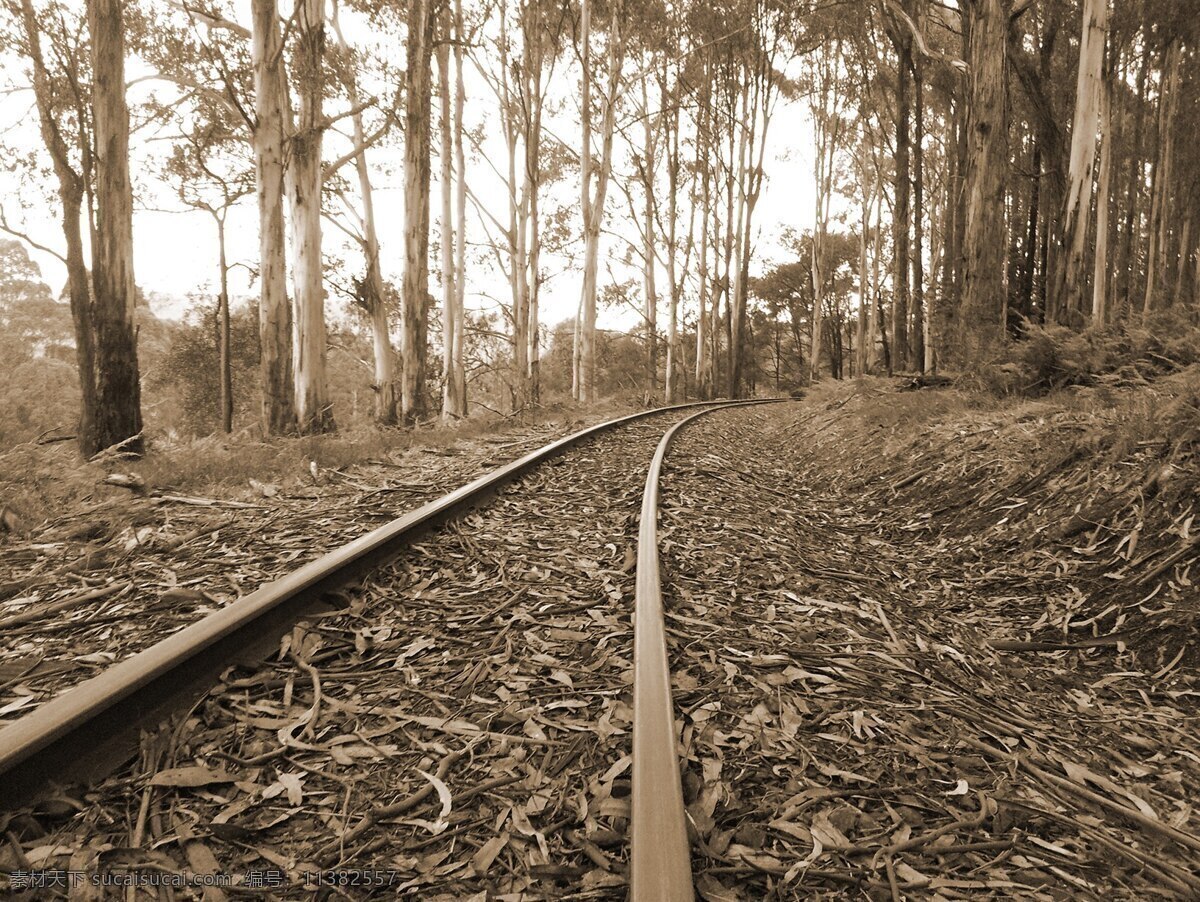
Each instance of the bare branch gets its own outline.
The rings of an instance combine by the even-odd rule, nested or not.
[[[966,62],[950,54],[944,52],[931,50],[926,43],[924,36],[919,28],[901,7],[893,0],[882,0],[888,9],[898,18],[902,20],[912,35],[916,44],[922,55],[927,58],[947,63],[956,69],[963,72],[969,72],[970,68]],[[1033,0],[1022,0],[1026,8]],[[1014,12],[1013,17],[1020,14]]]
[[[185,0],[167,0],[168,5],[183,12],[192,18],[202,20],[208,27],[228,30],[248,40],[251,36],[250,30],[239,24],[227,19],[212,11],[199,9],[189,5]]]
[[[65,256],[57,251],[36,241],[27,234],[12,227],[9,223],[2,206],[0,206],[0,230],[21,240],[33,248],[56,258],[66,266],[67,260]]]

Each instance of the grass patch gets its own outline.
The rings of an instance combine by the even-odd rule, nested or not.
[[[628,408],[613,401],[585,411],[565,406],[548,406],[519,418],[483,413],[451,425],[429,424],[411,428],[382,429],[366,426],[328,435],[263,438],[255,427],[233,433],[186,440],[151,435],[147,455],[141,460],[82,461],[73,442],[45,445],[25,443],[0,454],[0,508],[8,508],[16,519],[16,532],[24,533],[43,523],[114,506],[116,516],[130,496],[128,490],[105,485],[104,478],[114,472],[136,475],[147,489],[235,500],[254,496],[249,480],[286,485],[309,480],[311,463],[323,470],[342,469],[374,460],[386,461],[418,448],[446,449],[465,442],[521,433],[531,428],[556,427],[567,432],[630,412]]]

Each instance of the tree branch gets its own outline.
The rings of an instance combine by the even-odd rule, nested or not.
[[[189,5],[185,0],[168,0],[168,4],[191,17],[203,20],[209,27],[222,29],[230,31],[239,36],[248,39],[252,36],[250,30],[239,24],[223,17],[212,11],[198,9]]]
[[[11,227],[2,206],[0,206],[0,230],[23,241],[33,248],[54,257],[66,266],[67,260],[65,256],[57,251],[34,240],[27,234]]]
[[[916,44],[922,55],[927,58],[947,63],[956,69],[963,72],[969,72],[970,68],[966,62],[948,53],[930,50],[920,29],[900,6],[893,0],[882,0],[888,9],[898,18],[902,20],[912,35]],[[1025,8],[1034,0],[1021,0]],[[1012,19],[1021,13],[1013,12]]]

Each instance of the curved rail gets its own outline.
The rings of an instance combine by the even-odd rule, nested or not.
[[[633,902],[692,902],[694,894],[679,764],[676,752],[676,737],[663,611],[657,529],[660,478],[667,452],[676,435],[689,423],[717,408],[710,408],[691,415],[676,423],[663,437],[652,460],[643,496],[638,541],[634,628],[634,710],[633,733],[630,897]],[[733,402],[722,407],[775,403],[779,399]]]
[[[263,659],[297,620],[316,611],[341,607],[333,592],[397,554],[411,538],[490,498],[499,488],[585,439],[631,422],[666,412],[697,407],[711,409],[741,402],[688,403],[635,413],[584,429],[540,448],[402,516],[268,584],[58,696],[0,731],[0,809],[14,808],[55,784],[87,783],[105,775],[129,757],[140,728],[163,720],[170,713],[193,703],[232,663]]]

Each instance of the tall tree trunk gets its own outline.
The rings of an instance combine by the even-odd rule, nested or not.
[[[592,137],[591,95],[592,91],[591,52],[591,0],[583,0],[581,33],[583,72],[583,136],[581,160],[582,208],[584,231],[584,251],[580,353],[579,400],[586,404],[597,400],[595,344],[597,283],[600,237],[606,193],[611,172],[616,103],[621,81],[621,69],[624,58],[624,40],[622,34],[622,3],[613,3],[608,52],[609,84],[605,97],[601,128],[601,149],[599,161],[594,160],[591,147]]]
[[[888,375],[892,375],[892,365],[887,334],[887,326],[882,307],[883,263],[884,253],[884,238],[882,214],[884,189],[882,185],[876,201],[872,269],[872,311],[871,315],[875,328],[872,332],[872,350],[868,358],[878,359],[874,347],[874,336],[878,334],[880,349],[883,355],[885,370]]]
[[[873,371],[877,364],[876,338],[883,328],[878,301],[881,282],[882,232],[882,212],[884,188],[882,180],[882,171],[876,166],[876,187],[874,224],[871,235],[871,279],[866,300],[868,321],[866,335],[865,357],[867,371]]]
[[[290,145],[291,187],[294,317],[295,402],[298,427],[302,433],[324,433],[335,429],[329,398],[326,374],[326,338],[321,237],[322,141],[323,63],[325,39],[324,0],[302,0],[296,7],[297,46],[294,61],[298,86],[299,104],[297,128]]]
[[[439,132],[440,138],[441,226],[440,232],[442,297],[443,387],[442,421],[449,422],[458,417],[457,381],[455,377],[455,339],[458,332],[456,325],[457,275],[455,265],[455,234],[452,171],[453,140],[452,135],[452,103],[449,78],[450,38],[449,16],[444,13],[442,35],[437,50],[438,72],[438,89],[440,102]]]
[[[813,303],[811,321],[810,368],[810,378],[815,382],[819,377],[819,362],[822,351],[822,343],[824,328],[823,316],[824,312],[823,294],[824,276],[822,263],[823,251],[823,243],[817,235],[821,225],[818,221],[811,244],[810,273]],[[832,348],[830,348],[831,370],[832,376]]]
[[[818,88],[811,93],[810,107],[814,119],[815,157],[815,214],[810,271],[813,303],[810,354],[810,378],[814,381],[819,378],[821,353],[825,330],[823,326],[826,273],[826,241],[834,184],[835,169],[842,124],[836,73],[828,49],[817,64],[821,67]],[[834,356],[837,350],[832,340],[828,349],[832,376],[839,377],[840,361]],[[840,324],[830,334],[836,341],[840,333]]]
[[[963,346],[972,357],[1000,341],[1004,333],[1005,261],[1005,207],[1008,155],[1007,129],[1005,119],[1005,60],[1010,8],[1003,0],[973,0],[970,9],[971,118],[969,131],[966,224],[964,240],[964,291],[960,329],[965,333]]]
[[[913,206],[912,294],[911,365],[922,372],[926,370],[926,346],[924,268],[924,244],[925,240],[924,223],[925,212],[924,185],[924,84],[922,64],[918,61],[915,65],[914,89],[915,107],[915,138],[913,146]]]
[[[647,84],[648,68],[643,57],[642,62],[643,73],[640,83],[642,107],[643,145],[639,163],[640,173],[643,190],[643,210],[642,239],[644,306],[643,313],[646,338],[645,375],[645,390],[651,395],[657,391],[658,326],[657,321],[658,300],[656,286],[656,247],[654,181],[656,165],[654,118],[650,113]]]
[[[1113,89],[1112,72],[1106,72],[1103,81],[1100,114],[1100,128],[1101,138],[1099,178],[1096,208],[1096,244],[1093,275],[1092,324],[1097,327],[1103,327],[1108,315],[1108,267],[1110,192],[1111,184],[1113,132],[1111,118]]]
[[[507,30],[508,22],[507,9],[502,6],[499,27],[499,44],[501,48],[499,91],[501,103],[501,117],[507,153],[507,192],[509,212],[508,226],[506,230],[509,258],[508,272],[511,301],[512,332],[510,342],[513,359],[513,380],[514,410],[523,411],[529,403],[528,376],[529,319],[528,310],[526,243],[529,202],[529,182],[527,178],[518,179],[519,143],[522,131],[524,106],[519,84],[514,85],[512,80],[518,77],[519,63],[508,55],[511,45]]]
[[[1134,143],[1129,161],[1126,190],[1126,212],[1119,254],[1115,271],[1121,283],[1120,306],[1121,316],[1131,311],[1136,264],[1133,247],[1135,231],[1140,231],[1140,195],[1145,176],[1143,161],[1144,136],[1143,131],[1145,108],[1145,88],[1151,56],[1150,52],[1143,52],[1135,89],[1135,95],[1131,100],[1135,111],[1129,139]]]
[[[1173,131],[1179,91],[1180,47],[1178,39],[1174,39],[1165,47],[1160,88],[1158,126],[1158,157],[1152,191],[1153,195],[1150,222],[1150,238],[1147,260],[1146,286],[1143,309],[1143,321],[1148,318],[1157,301],[1160,283],[1166,278],[1170,215],[1169,209],[1173,176]]]
[[[911,106],[910,93],[912,57],[911,39],[904,33],[893,39],[898,53],[897,90],[896,94],[897,116],[895,154],[895,199],[893,211],[893,262],[892,355],[894,363],[901,368],[906,367],[909,359],[908,324],[910,297],[909,275],[910,265],[911,218],[910,202],[911,190],[911,141],[910,134]]]
[[[223,212],[215,217],[218,231],[219,263],[219,287],[217,318],[217,338],[219,381],[219,417],[222,431],[227,434],[232,433],[233,404],[230,305],[228,286],[228,276],[229,268],[227,260],[225,220]]]
[[[710,395],[707,357],[708,331],[711,325],[707,304],[711,279],[709,267],[709,224],[711,213],[711,168],[705,152],[708,146],[708,123],[707,106],[701,108],[701,122],[698,126],[696,166],[700,168],[701,182],[700,198],[701,208],[701,242],[698,271],[700,283],[698,292],[694,380],[697,397],[706,401]]]
[[[713,365],[714,369],[714,390],[720,385],[720,338],[723,331],[725,346],[724,392],[726,397],[730,397],[728,385],[733,347],[732,318],[730,314],[732,307],[731,298],[734,246],[734,236],[740,234],[740,222],[735,218],[741,206],[736,196],[737,155],[736,128],[736,106],[731,104],[728,119],[728,157],[726,171],[726,207],[723,232],[722,274],[717,301],[713,306],[720,328],[714,331]],[[720,299],[724,300],[725,315],[721,320],[720,309]]]
[[[1042,179],[1041,174],[1042,158],[1040,141],[1035,135],[1031,167],[1032,176],[1030,184],[1030,194],[1028,208],[1028,221],[1023,252],[1022,279],[1019,295],[1021,303],[1021,312],[1023,316],[1032,319],[1034,315],[1033,302],[1034,282],[1037,265],[1038,229]]]
[[[363,282],[363,295],[371,325],[374,363],[373,410],[375,421],[382,426],[393,426],[397,421],[394,356],[387,313],[385,288],[381,268],[378,235],[374,213],[373,192],[366,152],[366,139],[362,116],[358,111],[360,99],[355,70],[351,68],[347,86],[348,100],[354,112],[351,117],[355,146],[361,148],[354,158],[362,204],[362,221],[365,274]],[[335,1],[331,22],[341,50],[348,54],[350,50],[341,31]]]
[[[667,165],[668,197],[666,248],[667,252],[667,272],[670,296],[669,301],[667,348],[664,378],[664,399],[666,404],[675,403],[677,394],[677,371],[680,365],[680,355],[678,324],[678,314],[681,298],[682,278],[677,271],[677,255],[678,199],[680,160],[680,104],[676,103],[673,112],[664,119],[667,131],[665,143]],[[669,99],[666,84],[666,74],[664,70],[660,84],[660,105],[665,109]],[[689,224],[687,233],[690,243],[694,218],[694,205],[692,209],[693,219]],[[690,257],[692,246],[689,242],[687,256]],[[688,260],[684,259],[684,267],[686,271]]]
[[[436,0],[412,0],[408,10],[407,63],[407,86],[405,102],[405,267],[402,286],[401,377],[401,408],[404,421],[409,424],[425,412],[426,343],[425,339],[428,304],[428,254],[430,218],[431,140],[431,62]]]
[[[871,208],[873,202],[874,190],[867,189],[868,136],[864,133],[860,150],[859,177],[861,197],[861,220],[859,242],[858,288],[859,296],[856,330],[856,346],[855,369],[857,376],[862,377],[867,373],[867,348],[869,295],[867,250]]]
[[[136,289],[133,266],[132,190],[128,158],[129,116],[125,94],[124,0],[88,0],[88,15],[91,38],[93,135],[95,144],[96,222],[93,250],[93,269],[96,382],[95,439],[99,449],[120,444],[123,452],[139,454],[143,451],[140,388],[134,319]]]
[[[541,245],[540,212],[542,119],[544,102],[542,79],[544,60],[544,42],[539,30],[537,7],[530,3],[524,10],[524,89],[526,114],[525,157],[524,164],[528,203],[527,210],[528,240],[526,248],[527,346],[527,382],[530,402],[537,404],[540,400],[540,267]]]
[[[732,233],[733,249],[732,263],[734,267],[727,304],[729,315],[729,334],[727,380],[727,396],[732,399],[741,396],[742,362],[745,342],[745,310],[742,302],[744,245],[745,228],[749,221],[748,183],[750,178],[748,155],[750,151],[749,120],[753,114],[750,107],[748,83],[743,79],[739,93],[741,106],[740,113],[730,124],[739,123],[736,168],[731,171],[736,173],[737,211],[736,225]]]
[[[1085,287],[1085,257],[1092,193],[1097,134],[1100,115],[1104,55],[1107,27],[1107,0],[1084,0],[1081,42],[1072,133],[1066,202],[1063,218],[1063,263],[1057,270],[1056,309],[1076,317],[1082,312]],[[1107,199],[1101,198],[1100,203],[1105,204]]]
[[[1009,42],[1008,51],[1013,66],[1033,109],[1037,146],[1041,153],[1042,167],[1039,178],[1039,211],[1041,231],[1038,274],[1035,280],[1037,321],[1056,321],[1058,316],[1055,274],[1063,256],[1057,252],[1066,192],[1066,156],[1064,132],[1054,100],[1052,63],[1065,4],[1051,3],[1045,5],[1045,20],[1036,63],[1020,50],[1020,41]]]
[[[92,308],[90,276],[85,263],[81,226],[84,179],[71,165],[69,147],[55,116],[54,89],[42,55],[39,28],[31,0],[21,0],[21,20],[32,70],[34,92],[41,134],[51,157],[57,181],[66,251],[67,287],[76,344],[75,350],[81,394],[80,417],[77,434],[81,453],[89,458],[101,449],[96,430],[96,391],[95,336]]]
[[[456,238],[456,274],[453,375],[455,386],[454,399],[458,406],[451,412],[464,417],[468,414],[464,342],[465,334],[466,248],[466,207],[467,191],[463,119],[465,106],[464,55],[465,34],[461,0],[454,0],[455,41],[454,45],[455,77],[454,137],[456,181],[456,215],[458,226]],[[537,383],[536,369],[534,375],[535,390]]]
[[[259,221],[260,280],[259,326],[261,350],[260,363],[263,398],[263,419],[266,432],[275,435],[291,433],[296,429],[292,371],[292,314],[287,291],[283,200],[285,187],[285,131],[284,108],[287,89],[276,1],[272,0],[253,0],[252,56],[254,69],[256,125],[253,136]]]
[[[572,399],[578,402],[581,398],[581,365],[583,349],[582,342],[583,297],[581,293],[573,323],[572,360]]]

